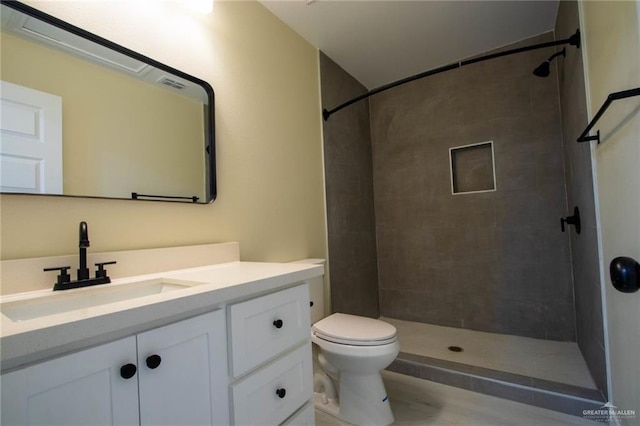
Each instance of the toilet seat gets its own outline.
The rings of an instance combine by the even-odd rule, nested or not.
[[[314,324],[312,328],[312,332],[317,338],[334,343],[357,346],[378,346],[390,344],[397,340],[396,332],[396,328],[390,324],[376,319],[369,318],[339,313],[335,313]]]

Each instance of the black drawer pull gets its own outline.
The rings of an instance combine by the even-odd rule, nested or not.
[[[280,388],[276,390],[276,393],[280,399],[284,398],[286,394],[286,389],[282,388]]]
[[[158,355],[154,354],[146,358],[146,364],[148,368],[153,369],[157,368],[161,363],[161,357]]]
[[[120,372],[121,377],[125,379],[129,379],[135,376],[137,369],[136,365],[130,363],[121,367]]]
[[[278,329],[282,328],[283,326],[283,321],[280,319],[276,319],[278,320],[273,321],[273,325]]]

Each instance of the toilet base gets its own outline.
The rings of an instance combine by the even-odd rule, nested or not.
[[[336,399],[330,399],[326,398],[326,395],[323,391],[322,393],[314,392],[314,404],[315,408],[319,410],[335,417],[339,419],[339,405]]]
[[[341,420],[355,425],[370,426],[386,426],[394,423],[394,418],[382,379],[379,373],[370,375],[356,375],[343,372],[340,377],[339,384],[339,401],[329,398],[323,393],[314,393],[314,402],[316,408]]]

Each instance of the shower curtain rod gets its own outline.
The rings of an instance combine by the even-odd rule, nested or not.
[[[528,51],[538,49],[566,44],[573,45],[580,49],[580,32],[579,28],[571,37],[561,40],[522,47],[480,57],[457,62],[417,74],[373,89],[346,102],[330,110],[323,109],[322,114],[325,121],[334,113],[339,111],[354,103],[397,86],[443,72],[455,69],[467,65],[509,55]]]

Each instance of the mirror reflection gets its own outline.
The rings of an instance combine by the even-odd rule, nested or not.
[[[57,26],[55,19],[22,5],[18,11],[2,3],[1,81],[2,112],[0,153],[1,169],[0,191],[4,192],[135,199],[167,200],[206,203],[215,199],[215,178],[213,144],[212,90],[206,83],[137,54],[133,57],[114,49],[115,44],[108,47],[69,31],[70,25]]]

